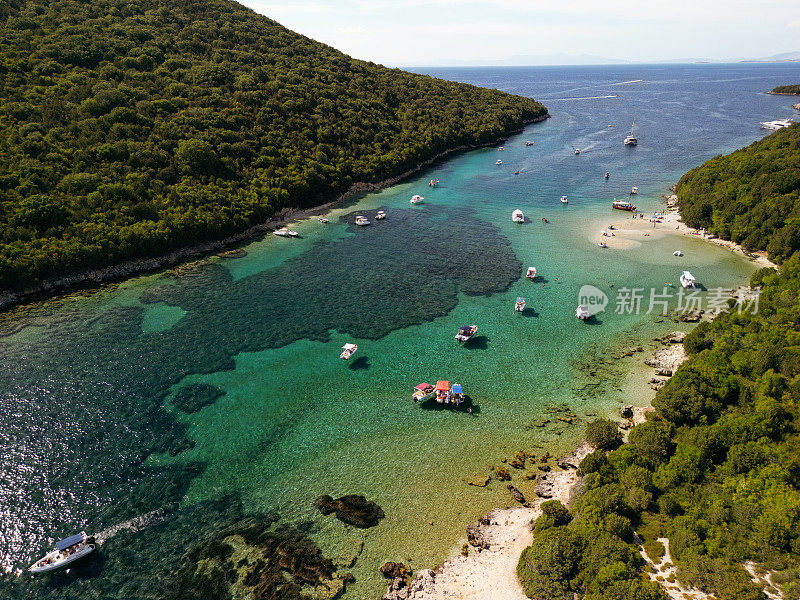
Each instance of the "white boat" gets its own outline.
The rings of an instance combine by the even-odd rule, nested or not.
[[[614,199],[612,203],[612,208],[619,210],[629,211],[632,212],[636,211],[636,206],[629,202],[624,200],[620,200]]]
[[[536,278],[537,271],[536,268],[531,266],[532,267],[528,267],[526,274],[526,277],[532,281]]]
[[[634,136],[635,120],[635,116],[634,118],[630,133],[624,140],[624,145],[629,146],[634,146],[638,144],[638,139]]]
[[[636,195],[638,192],[638,187],[634,186],[631,190],[631,195]]]
[[[459,331],[455,336],[456,341],[460,343],[464,343],[470,340],[474,336],[477,331],[477,325],[468,325],[466,326],[462,326]]]
[[[563,204],[568,204],[568,199],[566,195],[562,195],[560,202]]]
[[[678,250],[677,250],[673,252],[673,256],[675,256],[679,257],[683,256],[683,255],[682,251]]]
[[[356,216],[355,223],[356,225],[361,226],[365,226],[370,225],[370,221],[366,218],[364,216],[358,215],[360,216]]]
[[[495,164],[497,165],[501,165],[502,164],[502,160],[498,159]]]
[[[347,343],[342,347],[343,351],[341,352],[340,357],[343,360],[347,360],[357,351],[358,347],[356,344]]]
[[[62,568],[88,555],[95,549],[94,538],[88,536],[84,531],[80,533],[58,541],[55,548],[33,564],[28,570],[33,573],[46,572]]]
[[[608,248],[608,245],[603,241],[602,241],[598,243],[598,246],[602,248]]]
[[[526,302],[524,298],[520,297],[519,296],[516,300],[514,308],[515,312],[522,312],[525,310]]]
[[[583,305],[579,305],[576,310],[576,317],[581,320],[585,321],[592,317],[587,306]]]
[[[427,383],[422,383],[415,386],[414,391],[412,394],[412,399],[416,402],[423,402],[431,398],[435,395],[435,387]]]
[[[329,223],[329,222],[328,218],[322,216],[318,218],[318,221],[321,223]]]
[[[375,219],[378,220],[382,220],[386,218],[386,212],[381,210],[376,213]]]
[[[580,153],[580,149],[575,147],[574,152],[575,155],[579,155]]]
[[[534,142],[529,140],[525,142],[525,146],[528,147],[534,145]]]
[[[517,209],[512,212],[512,221],[516,223],[524,223],[524,215],[522,211],[518,209]]]
[[[415,194],[410,200],[411,205],[412,204],[417,204],[423,201],[424,197],[418,194]]]
[[[283,237],[297,237],[299,236],[298,232],[289,229],[285,227],[282,227],[274,232],[275,235]]]
[[[791,118],[786,119],[763,122],[760,123],[762,128],[769,130],[778,130],[783,128],[787,128],[791,126],[793,122]]]
[[[504,151],[504,147],[503,146],[499,146],[501,147],[498,147],[498,151]]]
[[[680,281],[681,285],[685,288],[695,288],[696,282],[694,276],[688,271],[683,271],[680,277]]]

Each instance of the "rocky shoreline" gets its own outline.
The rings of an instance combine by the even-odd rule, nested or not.
[[[525,126],[546,120],[551,115],[547,114],[524,122],[521,128],[504,133],[500,138],[483,144],[464,145],[441,152],[396,176],[374,183],[356,182],[345,192],[332,201],[307,209],[284,209],[277,220],[255,225],[245,230],[227,237],[184,247],[156,256],[132,260],[104,267],[88,269],[78,273],[48,279],[37,285],[21,291],[0,291],[0,311],[15,305],[46,299],[83,288],[93,288],[105,284],[117,282],[134,276],[156,271],[201,258],[213,253],[231,248],[272,232],[289,222],[323,212],[358,194],[377,191],[396,184],[425,168],[455,153],[494,145],[523,130]]]
[[[523,506],[492,510],[477,522],[467,527],[466,540],[459,555],[446,561],[434,569],[422,569],[412,579],[407,570],[387,570],[391,576],[395,574],[383,600],[528,600],[517,579],[516,566],[523,549],[532,543],[533,535],[531,524],[541,513],[541,504],[547,499],[556,499],[567,505],[580,479],[577,466],[594,448],[585,441],[570,454],[555,462],[563,470],[546,472],[537,476],[536,499],[526,501],[515,487],[510,485],[512,497]]]

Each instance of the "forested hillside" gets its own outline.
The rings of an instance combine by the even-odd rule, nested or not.
[[[785,260],[800,248],[800,124],[780,130],[732,154],[717,157],[690,171],[680,179],[677,190],[681,215],[686,223],[694,227],[703,227],[725,239],[733,240],[751,250],[766,250],[773,260]]]
[[[657,559],[665,551],[658,538],[667,538],[680,582],[713,594],[721,600],[765,600],[763,580],[757,585],[743,566],[749,563],[756,573],[768,574],[774,593],[786,599],[800,597],[800,254],[797,250],[799,127],[775,133],[745,149],[713,160],[683,176],[680,187],[681,207],[688,221],[769,251],[778,260],[788,257],[778,271],[763,268],[752,277],[751,287],[762,288],[758,303],[740,311],[738,306],[695,328],[684,341],[689,358],[654,398],[655,414],[631,431],[628,443],[621,445],[608,429],[595,424],[586,433],[600,448],[580,463],[585,485],[571,512],[554,505],[537,521],[535,543],[523,554],[517,570],[528,595],[537,599],[570,598],[572,591],[589,600],[666,599],[665,592],[646,580],[645,567],[633,538],[634,530],[645,540],[644,549]]]
[[[182,245],[222,237],[263,221],[283,206],[304,207],[330,200],[356,182],[375,182],[403,172],[441,152],[466,144],[487,143],[546,113],[545,108],[531,99],[390,69],[351,58],[331,48],[294,33],[236,3],[225,0],[14,0],[0,3],[0,289],[19,289],[40,279],[163,252]]]

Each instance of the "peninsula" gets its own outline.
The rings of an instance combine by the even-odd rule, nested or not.
[[[547,117],[547,109],[532,99],[387,68],[355,59],[291,31],[237,3],[220,0],[181,1],[149,0],[133,4],[119,0],[100,3],[41,0],[7,5],[0,13],[0,83],[0,167],[0,286],[7,304],[26,292],[115,277],[111,266],[128,261],[117,278],[165,264],[153,258],[168,255],[179,261],[185,248],[206,252],[220,240],[245,234],[280,211],[324,205],[361,184],[381,185],[455,149],[494,142],[527,123]]]

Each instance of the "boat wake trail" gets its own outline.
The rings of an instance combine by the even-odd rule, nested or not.
[[[114,525],[95,534],[94,535],[96,545],[100,546],[120,532],[125,531],[136,532],[155,524],[159,523],[165,519],[168,512],[166,508],[160,508],[145,514]]]
[[[584,97],[573,97],[551,98],[542,98],[542,100],[552,101],[555,100],[583,100],[600,99],[617,98],[619,97],[618,93],[613,95],[594,96]]]
[[[645,80],[641,79],[636,79],[638,80],[632,80],[616,83],[610,85],[624,85],[628,84],[635,83],[643,82]]]

